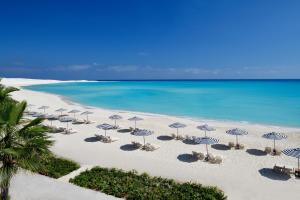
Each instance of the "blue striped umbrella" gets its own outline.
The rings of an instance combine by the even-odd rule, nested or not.
[[[205,125],[197,126],[198,129],[204,131],[205,133],[205,138],[206,136],[206,132],[209,131],[215,131],[216,129],[212,127],[207,125],[208,124],[203,124]]]
[[[227,130],[226,133],[231,135],[235,135],[236,137],[236,144],[238,144],[238,136],[240,136],[247,135],[248,133],[247,131],[243,129],[235,128],[236,129]]]
[[[300,148],[295,148],[291,149],[286,149],[282,151],[285,155],[297,158],[298,160],[298,170],[300,170],[300,160],[299,162],[300,158]]]
[[[200,144],[205,144],[206,146],[207,156],[208,154],[208,145],[211,145],[216,144],[220,141],[219,140],[214,138],[208,137],[195,137],[194,140],[195,143]]]
[[[136,128],[136,122],[139,121],[143,120],[144,119],[136,116],[133,117],[128,119],[130,121],[134,121],[135,123],[135,130]]]
[[[116,124],[117,126],[116,121],[122,119],[122,116],[118,115],[113,115],[109,117],[109,119],[114,120],[115,124],[116,127]]]
[[[271,133],[267,133],[262,136],[263,138],[270,139],[274,141],[274,144],[273,145],[275,150],[275,141],[278,140],[286,139],[287,137],[287,136],[281,133],[273,132],[269,132]]]
[[[177,122],[176,123],[170,124],[169,127],[172,128],[176,128],[177,130],[177,138],[178,136],[178,129],[181,128],[185,128],[186,126],[187,125]]]
[[[148,136],[153,134],[153,131],[148,130],[144,129],[139,129],[132,132],[132,134],[136,136],[143,136],[144,146],[145,144],[145,136]]]
[[[106,135],[106,131],[114,128],[113,127],[113,126],[109,124],[105,123],[95,126],[100,129],[103,129],[105,132],[105,137]]]

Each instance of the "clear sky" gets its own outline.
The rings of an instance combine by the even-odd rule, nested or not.
[[[294,0],[146,0],[35,0],[0,0],[0,76],[63,79],[168,79],[248,78],[300,78],[300,0]]]

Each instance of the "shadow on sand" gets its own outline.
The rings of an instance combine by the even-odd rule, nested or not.
[[[259,149],[247,149],[246,152],[251,155],[258,156],[264,156],[268,154],[266,152]]]
[[[162,135],[157,137],[158,140],[167,141],[173,140],[174,139],[170,136],[166,135]]]
[[[224,144],[215,144],[210,146],[212,147],[212,148],[217,150],[221,150],[225,151],[230,150],[230,147]]]
[[[185,140],[182,141],[184,144],[195,145],[198,143],[194,142],[194,140],[183,139]]]
[[[181,154],[177,156],[177,159],[180,161],[189,163],[196,162],[197,161],[197,157],[196,159],[192,154]]]
[[[117,131],[117,132],[122,133],[128,133],[132,131],[129,129],[120,129],[118,130]]]
[[[285,181],[289,180],[291,177],[291,176],[284,174],[280,174],[273,171],[273,169],[269,168],[263,168],[259,170],[259,172],[261,175],[262,176],[263,176],[270,179],[274,180]]]
[[[95,137],[87,137],[89,138],[85,138],[84,141],[87,142],[98,142],[99,140]]]
[[[120,149],[124,151],[133,151],[139,149],[134,146],[135,145],[130,144],[126,144],[121,146],[120,145]]]

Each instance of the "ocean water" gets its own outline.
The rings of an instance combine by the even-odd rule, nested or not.
[[[182,116],[222,120],[245,121],[255,123],[300,127],[300,80],[262,80],[206,81],[122,81],[100,82],[82,82],[39,85],[27,86],[26,89],[51,93],[65,96],[74,101],[87,105],[111,109],[137,111]]]

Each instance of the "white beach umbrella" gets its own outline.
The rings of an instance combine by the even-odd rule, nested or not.
[[[238,136],[248,135],[247,134],[249,133],[247,131],[243,129],[235,128],[236,129],[232,129],[225,132],[228,134],[237,136],[236,137],[236,142],[238,145]]]
[[[300,172],[300,148],[293,148],[291,149],[286,149],[282,151],[285,155],[297,158],[298,160],[298,169]]]
[[[205,133],[205,138],[207,136],[206,133],[208,131],[215,131],[216,129],[206,124],[199,126],[197,126],[198,129],[204,131]]]
[[[122,119],[122,116],[118,115],[113,115],[109,117],[109,119],[114,120],[115,124],[116,127],[116,124],[117,126],[116,121]]]
[[[45,110],[49,108],[49,106],[42,106],[37,109],[41,109],[44,110],[44,113],[45,113]]]
[[[287,137],[287,136],[281,133],[273,132],[269,132],[271,133],[267,133],[262,136],[263,138],[270,139],[274,141],[273,146],[275,150],[275,141],[278,140],[286,139]]]
[[[194,142],[198,144],[205,144],[206,146],[207,156],[208,154],[208,145],[211,145],[216,144],[220,141],[219,140],[214,138],[208,137],[196,137],[195,139],[194,137]]]
[[[133,117],[128,119],[130,121],[134,121],[135,123],[135,130],[136,128],[136,122],[139,121],[143,120],[144,119],[136,116]]]
[[[106,131],[114,128],[113,127],[113,126],[109,124],[105,123],[101,124],[100,124],[96,126],[97,128],[102,129],[105,131],[105,137],[106,135]]]
[[[74,118],[76,118],[76,113],[79,113],[81,111],[74,109],[68,112],[69,113],[73,113]]]
[[[73,121],[76,120],[72,117],[66,116],[62,117],[60,117],[59,120],[61,122],[63,122],[67,124],[67,130],[68,128],[68,123]]]
[[[91,114],[93,114],[93,112],[89,111],[84,111],[86,112],[82,112],[81,115],[86,115],[87,119],[88,122],[89,120],[88,115]]]
[[[66,110],[68,109],[60,108],[54,111],[59,112],[60,112],[61,117],[62,116],[64,111],[68,111]]]
[[[153,134],[153,131],[148,130],[144,129],[138,129],[140,130],[136,130],[132,132],[133,135],[138,136],[143,136],[143,141],[145,146],[145,136],[148,136]]]
[[[187,125],[177,122],[176,123],[170,124],[169,127],[172,128],[176,128],[177,132],[177,138],[178,136],[178,129],[181,128],[185,128],[186,126]]]

